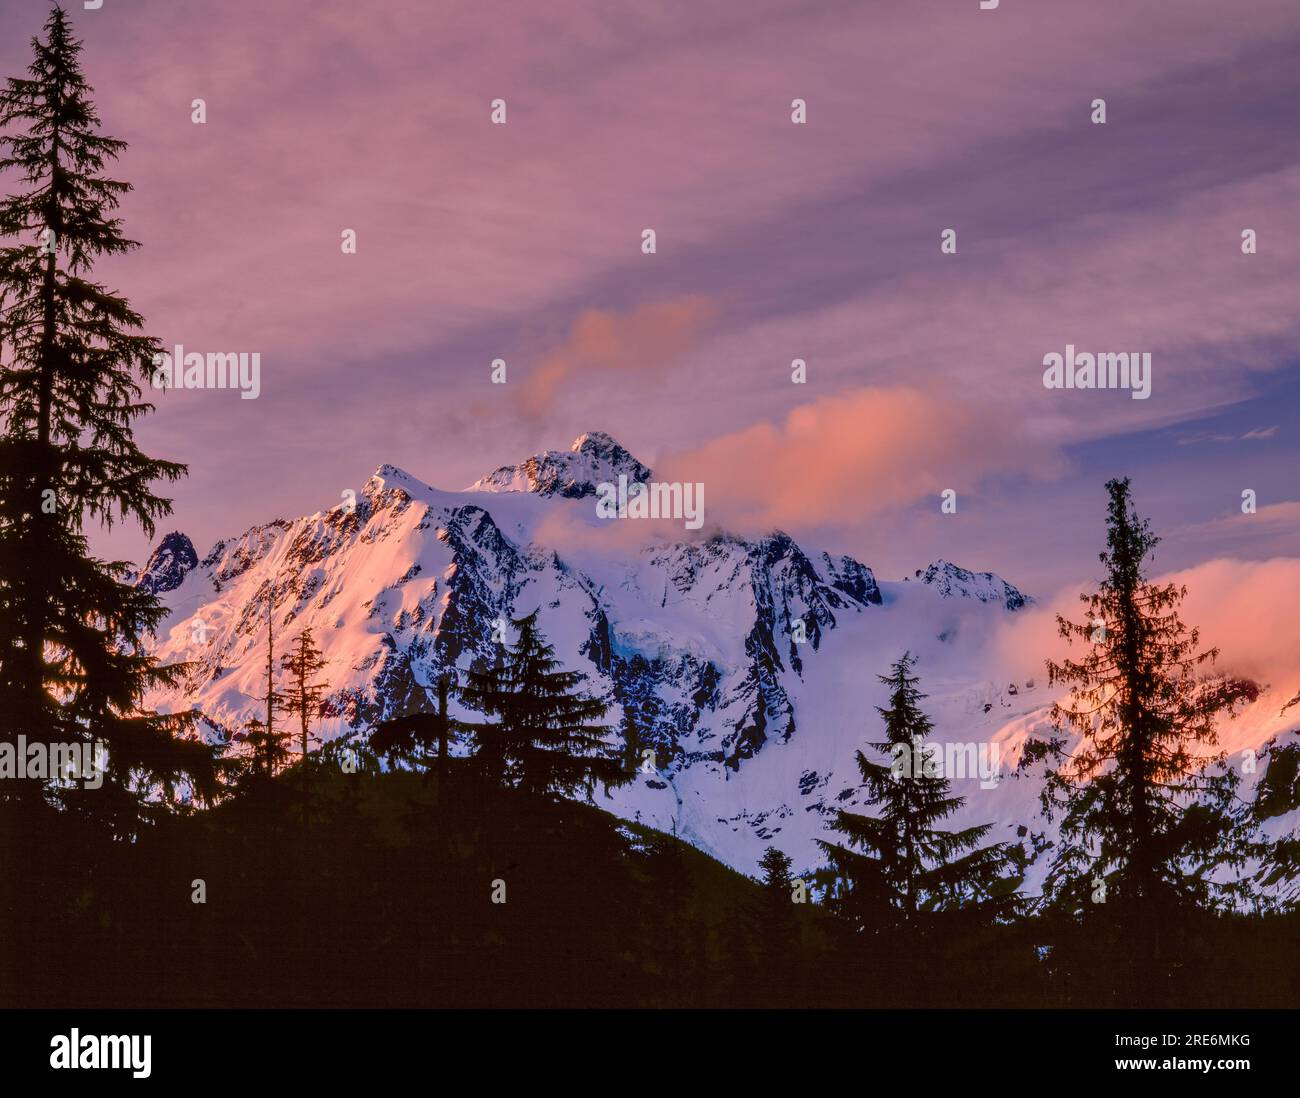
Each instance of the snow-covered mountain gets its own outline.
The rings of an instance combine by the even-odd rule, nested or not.
[[[651,472],[605,432],[588,432],[576,438],[569,451],[546,451],[516,465],[503,467],[482,478],[470,487],[469,491],[530,491],[545,496],[558,495],[568,498],[580,498],[595,495],[598,483],[615,483],[621,473],[631,482],[649,481]]]
[[[586,672],[590,688],[615,700],[608,722],[617,729],[625,707],[647,724],[656,767],[599,803],[617,813],[674,833],[745,872],[752,872],[764,846],[775,843],[804,868],[817,862],[816,842],[836,808],[863,804],[853,753],[881,737],[875,707],[885,701],[878,678],[905,649],[914,653],[938,741],[983,745],[1002,754],[999,778],[955,777],[955,790],[969,799],[954,825],[995,821],[998,839],[1042,830],[1035,783],[1012,773],[1027,734],[1045,724],[1051,699],[1042,678],[1008,682],[997,642],[1030,601],[1003,578],[938,561],[903,581],[881,581],[859,561],[801,545],[780,531],[754,539],[719,533],[666,541],[661,532],[634,545],[606,537],[612,520],[598,518],[593,497],[601,482],[651,480],[651,471],[605,433],[580,435],[568,452],[547,452],[490,474],[463,491],[441,491],[388,464],[377,469],[350,504],[291,520],[277,520],[216,544],[201,561],[183,533],[167,534],[140,575],[170,610],[156,641],[159,658],[193,664],[185,684],[148,700],[162,710],[194,708],[206,737],[226,743],[262,708],[268,605],[279,651],[309,625],[325,654],[330,691],[317,728],[323,741],[367,730],[380,719],[430,707],[430,686],[443,670],[494,656],[494,623],[540,609],[540,626],[570,668]],[[1235,726],[1230,748],[1256,747],[1295,724],[1268,693]]]
[[[1009,610],[1018,610],[1032,601],[1007,582],[991,572],[975,573],[940,559],[923,571],[918,569],[915,575],[922,583],[933,586],[945,597],[956,596],[974,598],[986,603],[1001,603]]]

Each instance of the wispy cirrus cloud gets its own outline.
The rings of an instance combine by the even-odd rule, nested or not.
[[[1173,537],[1216,541],[1224,544],[1250,542],[1261,552],[1280,539],[1285,539],[1290,543],[1284,547],[1293,551],[1300,550],[1300,501],[1289,500],[1262,504],[1250,511],[1234,510],[1209,520],[1185,525],[1172,532]]]
[[[1266,427],[1256,427],[1241,433],[1203,432],[1179,438],[1178,445],[1192,445],[1209,442],[1214,443],[1225,443],[1241,441],[1257,441],[1269,439],[1275,437],[1279,429],[1277,425]]]

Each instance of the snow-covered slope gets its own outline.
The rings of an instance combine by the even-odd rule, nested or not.
[[[379,467],[350,506],[259,526],[213,547],[201,561],[183,534],[169,534],[141,574],[171,611],[158,632],[157,655],[193,664],[186,683],[149,700],[161,709],[194,708],[206,736],[227,744],[262,707],[268,613],[281,651],[310,625],[325,655],[330,692],[317,727],[323,741],[370,728],[377,720],[429,707],[429,688],[443,670],[494,656],[494,622],[540,609],[540,626],[570,668],[587,672],[590,688],[614,699],[608,722],[617,729],[625,706],[647,723],[656,768],[601,802],[613,811],[677,834],[745,872],[752,872],[764,846],[775,843],[804,868],[818,860],[815,843],[836,808],[862,805],[853,753],[881,735],[875,707],[885,701],[878,678],[905,649],[915,653],[937,740],[995,746],[1003,758],[1000,779],[955,778],[956,791],[970,798],[955,824],[995,821],[998,839],[1041,829],[1035,784],[1011,774],[1027,733],[1044,724],[1051,699],[1042,681],[1007,682],[996,639],[1028,599],[1001,578],[939,561],[905,581],[881,583],[863,563],[802,546],[780,531],[752,540],[725,534],[613,548],[591,497],[602,480],[649,480],[652,473],[605,433],[582,435],[568,452],[549,452],[497,471],[464,491],[440,491],[389,465]],[[1296,724],[1270,693],[1234,726],[1232,748],[1255,747]],[[558,528],[593,535],[563,538],[563,552],[547,542]]]

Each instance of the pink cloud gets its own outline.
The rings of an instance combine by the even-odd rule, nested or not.
[[[865,387],[796,406],[779,426],[763,423],[721,437],[692,450],[669,455],[656,470],[656,479],[703,482],[705,486],[710,521],[743,528],[840,522],[873,514],[931,495],[938,510],[940,491],[951,488],[960,494],[973,489],[985,475],[1029,468],[1047,476],[1061,465],[1051,446],[1028,438],[1010,422],[990,431],[996,410],[946,399],[909,387]]]
[[[667,369],[718,316],[717,306],[706,297],[692,296],[666,302],[645,304],[627,313],[586,309],[576,319],[565,342],[543,356],[536,366],[529,368],[517,397],[521,408],[528,416],[540,417],[550,410],[562,386],[596,373],[635,372]]]
[[[1300,628],[1300,557],[1280,557],[1259,561],[1219,558],[1158,578],[1185,586],[1188,592],[1179,613],[1185,624],[1200,628],[1203,647],[1221,649],[1216,667],[1226,673],[1249,677],[1290,697],[1300,689]],[[1074,622],[1085,620],[1084,608],[1077,595],[1095,590],[1096,579],[1062,588],[1055,597],[1016,615],[1005,627],[997,644],[1005,666],[1022,676],[1042,676],[1044,659],[1058,659],[1069,650],[1057,633],[1054,616],[1059,613]]]

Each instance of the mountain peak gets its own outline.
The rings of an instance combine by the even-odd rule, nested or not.
[[[401,483],[405,482],[418,485],[422,482],[405,470],[389,463],[383,463],[373,473],[371,479],[378,479],[390,484]]]
[[[160,594],[173,590],[182,583],[187,573],[198,564],[198,558],[191,540],[182,532],[174,531],[165,535],[137,576],[136,584],[154,594]]]
[[[615,483],[621,474],[631,482],[644,482],[650,479],[651,471],[608,434],[601,431],[588,431],[578,436],[567,451],[545,451],[516,465],[503,466],[471,485],[469,490],[502,492],[517,491],[532,492],[539,495],[581,498],[595,495],[599,483]]]
[[[998,575],[990,572],[976,573],[940,558],[923,571],[918,569],[915,574],[921,583],[934,587],[942,597],[970,597],[986,603],[1001,602],[1007,610],[1015,611],[1033,601]]]
[[[631,455],[614,438],[604,431],[589,431],[581,434],[574,440],[570,447],[570,452],[581,453],[588,453],[596,455],[620,455],[630,459]]]

